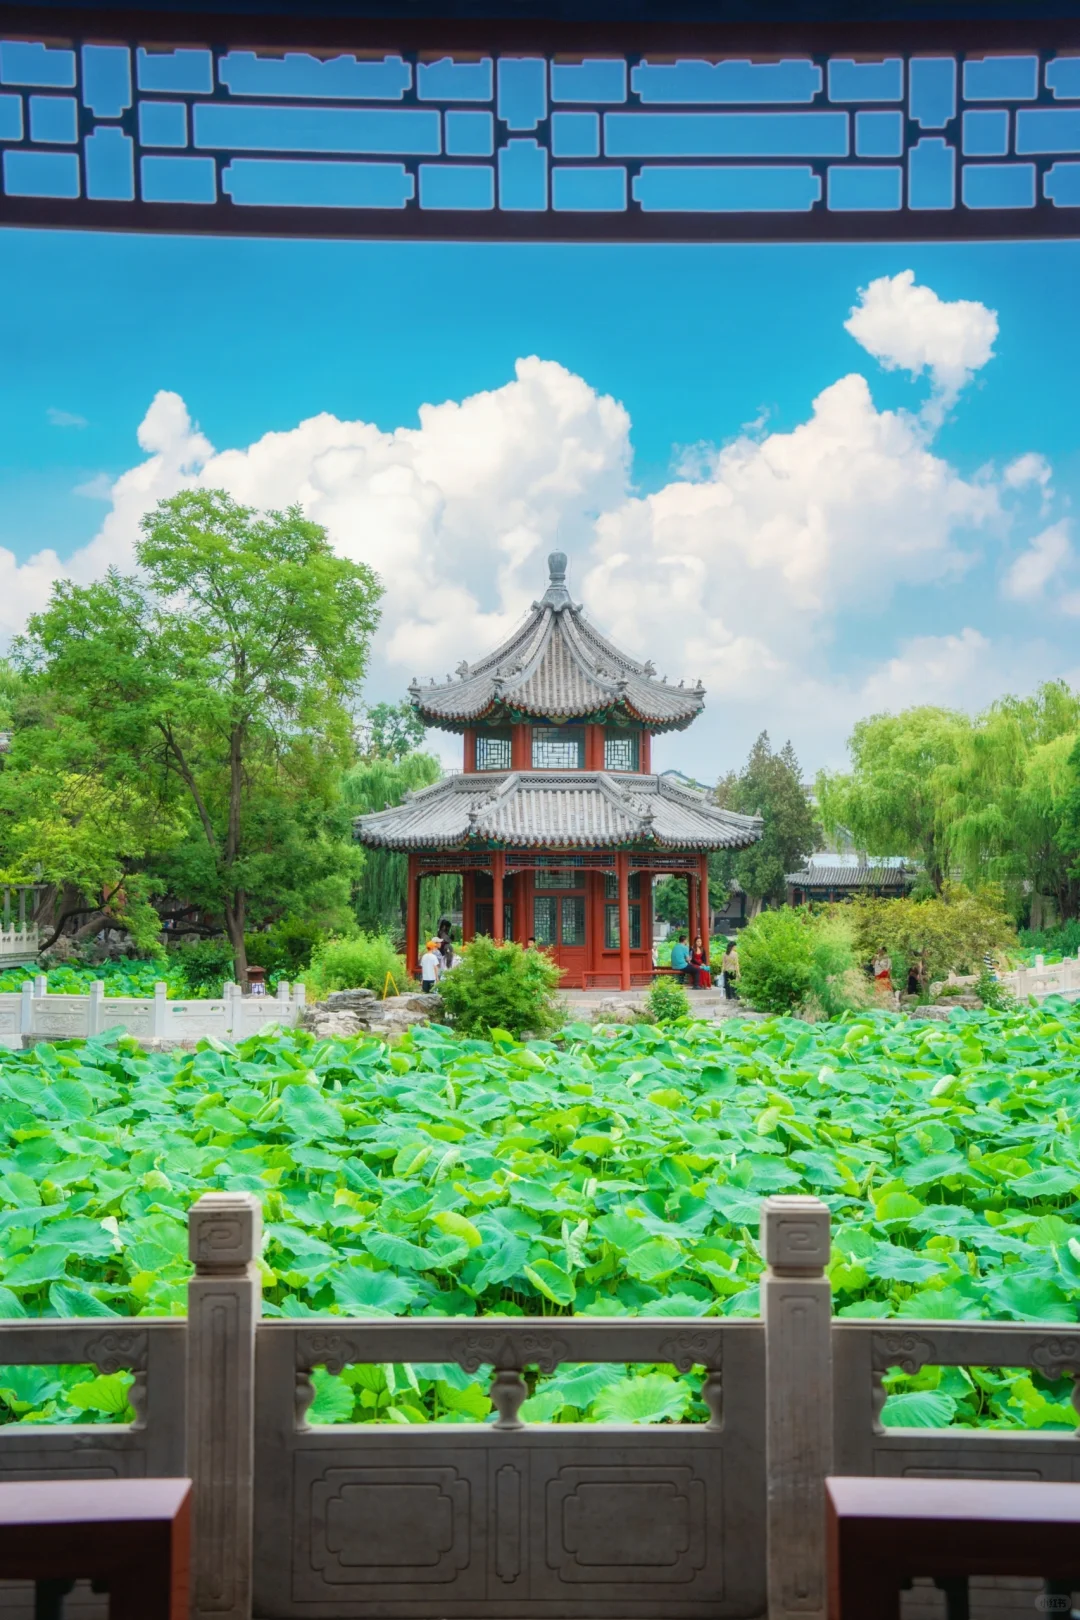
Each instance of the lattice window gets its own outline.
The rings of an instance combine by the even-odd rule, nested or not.
[[[608,872],[605,876],[605,898],[609,900],[618,900],[618,882],[616,873]],[[641,872],[634,872],[629,875],[628,882],[628,895],[631,900],[639,900],[641,893]]]
[[[510,733],[482,733],[477,734],[475,746],[475,770],[480,771],[504,771],[511,769],[512,749]]]
[[[537,870],[535,880],[537,889],[550,890],[580,889],[584,887],[584,871],[569,868]]]
[[[534,769],[582,769],[584,764],[585,733],[582,727],[534,727],[532,735],[532,764]]]
[[[544,946],[556,944],[557,934],[558,897],[537,895],[534,899],[533,918],[533,934],[537,944]]]
[[[619,906],[608,904],[605,908],[605,949],[616,949],[620,948]],[[629,908],[630,934],[630,948],[635,950],[641,947],[641,906],[632,904]]]
[[[561,901],[561,943],[565,946],[581,946],[585,944],[585,930],[586,926],[584,897],[574,896],[564,896]]]
[[[618,771],[635,772],[639,770],[640,754],[640,732],[636,730],[628,731],[607,729],[604,735],[604,768],[608,771]]]
[[[492,902],[476,904],[474,909],[475,935],[493,936],[494,908]],[[511,904],[505,902],[504,907],[503,938],[508,941],[513,938],[513,909]]]

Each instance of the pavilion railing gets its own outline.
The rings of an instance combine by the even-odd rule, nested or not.
[[[761,1317],[750,1319],[605,1318],[345,1319],[333,1316],[259,1321],[261,1214],[252,1194],[206,1194],[189,1213],[191,1277],[187,1319],[17,1320],[0,1323],[0,1365],[88,1364],[133,1372],[131,1426],[19,1424],[0,1426],[0,1479],[190,1474],[195,1481],[194,1620],[445,1616],[497,1620],[631,1620],[825,1617],[823,1482],[828,1472],[1042,1479],[1080,1479],[1080,1446],[1074,1433],[883,1427],[884,1372],[936,1365],[1029,1367],[1053,1379],[1080,1371],[1080,1332],[1067,1324],[841,1320],[831,1318],[829,1210],[812,1197],[775,1197],[764,1201]],[[661,1364],[701,1372],[707,1422],[654,1425],[524,1423],[525,1371],[588,1362]],[[484,1424],[311,1423],[312,1371],[366,1363],[455,1364],[470,1373],[491,1367],[494,1419]],[[1032,1614],[1031,1593],[995,1592],[995,1616]],[[29,1614],[8,1591],[4,1614]]]

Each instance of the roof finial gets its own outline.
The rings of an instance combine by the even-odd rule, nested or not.
[[[565,552],[555,551],[548,556],[549,576],[549,586],[542,600],[542,605],[558,610],[571,604],[571,600],[566,584],[567,558]]]

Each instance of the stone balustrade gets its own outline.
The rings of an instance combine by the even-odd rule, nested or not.
[[[1064,1323],[832,1320],[826,1267],[830,1246],[829,1209],[811,1197],[771,1197],[763,1211],[762,1315],[754,1319],[547,1317],[343,1319],[332,1315],[260,1320],[261,1209],[253,1194],[205,1194],[189,1213],[191,1277],[187,1319],[6,1320],[0,1323],[0,1365],[82,1363],[133,1373],[131,1426],[0,1426],[0,1479],[190,1474],[195,1482],[193,1620],[367,1619],[372,1613],[412,1620],[442,1614],[494,1620],[585,1620],[597,1615],[646,1620],[770,1616],[770,1620],[825,1620],[823,1480],[829,1473],[1067,1479],[1080,1475],[1080,1445],[1074,1432],[883,1428],[883,1375],[892,1366],[912,1373],[929,1364],[1030,1367],[1054,1379],[1080,1370],[1080,1334]],[[661,1364],[700,1372],[708,1420],[697,1424],[548,1424],[523,1421],[526,1370],[588,1363]],[[489,1423],[328,1425],[310,1422],[314,1370],[367,1364],[490,1369],[494,1413]],[[995,1592],[997,1620],[1032,1613],[1032,1592]],[[0,1592],[4,1615],[29,1615],[25,1594]]]
[[[166,984],[156,983],[153,997],[105,997],[103,980],[92,983],[87,995],[49,994],[45,974],[24,982],[19,993],[0,993],[0,1046],[19,1049],[38,1040],[85,1039],[117,1029],[147,1042],[182,1043],[208,1036],[237,1041],[271,1023],[294,1027],[299,1021],[305,1002],[304,985],[279,982],[275,996],[243,996],[237,984],[225,983],[220,999],[168,999]]]

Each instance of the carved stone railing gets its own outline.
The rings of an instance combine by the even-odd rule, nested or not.
[[[332,1614],[346,1619],[386,1607],[404,1620],[444,1611],[501,1620],[550,1614],[554,1599],[565,1617],[602,1612],[640,1613],[643,1593],[651,1620],[683,1620],[698,1613],[753,1615],[767,1608],[771,1620],[825,1616],[822,1483],[827,1472],[1072,1479],[1080,1471],[1080,1440],[1071,1432],[885,1428],[883,1376],[891,1367],[912,1374],[929,1365],[1030,1367],[1050,1378],[1080,1377],[1080,1331],[1066,1324],[830,1320],[829,1212],[814,1198],[765,1200],[762,1241],[766,1264],[760,1319],[588,1318],[259,1319],[259,1202],[250,1194],[206,1194],[190,1211],[191,1282],[188,1319],[17,1320],[0,1323],[0,1364],[86,1364],[131,1372],[131,1425],[0,1425],[0,1478],[189,1474],[194,1480],[193,1620],[249,1620],[252,1614]],[[348,1364],[454,1363],[473,1376],[489,1368],[495,1417],[483,1425],[309,1424],[313,1369],[340,1373]],[[682,1372],[702,1367],[708,1420],[699,1424],[617,1425],[527,1423],[523,1418],[527,1369],[552,1374],[561,1364],[669,1364]],[[400,1576],[408,1554],[410,1512],[427,1555],[427,1512],[408,1509],[400,1532],[390,1503],[412,1498],[440,1514],[432,1586]],[[371,1510],[397,1537],[399,1564],[356,1545],[356,1524]],[[596,1537],[608,1536],[621,1565],[596,1558]],[[652,1540],[635,1574],[635,1539]]]
[[[187,1041],[206,1036],[237,1041],[271,1023],[292,1026],[298,1023],[305,1001],[305,987],[281,981],[274,996],[242,996],[238,985],[226,984],[220,1000],[167,999],[167,986],[159,981],[152,997],[105,997],[103,981],[92,982],[87,995],[49,994],[45,974],[24,982],[19,993],[0,993],[0,1045],[19,1050],[28,1040],[86,1039],[116,1028],[144,1040]]]

